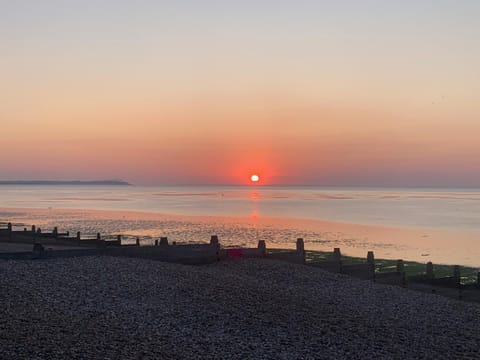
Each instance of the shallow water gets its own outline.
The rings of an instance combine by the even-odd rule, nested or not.
[[[368,250],[374,250],[377,257],[397,258],[450,264],[457,263],[474,266],[480,266],[480,195],[480,190],[328,188],[312,187],[178,187],[80,186],[1,186],[0,191],[0,221],[13,221],[50,227],[58,226],[62,229],[92,234],[99,232],[108,234],[119,233],[130,236],[141,236],[143,242],[151,242],[157,236],[167,236],[173,241],[208,241],[211,234],[218,234],[225,245],[254,246],[259,239],[264,239],[270,247],[293,247],[296,237],[304,237],[307,249],[327,250],[339,246],[345,254],[364,256]]]

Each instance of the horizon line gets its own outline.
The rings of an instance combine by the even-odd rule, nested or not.
[[[176,184],[171,182],[165,183],[146,184],[131,182],[127,180],[115,179],[83,180],[73,179],[75,180],[64,180],[66,179],[54,180],[50,179],[46,180],[41,180],[35,179],[31,180],[21,179],[13,180],[0,180],[0,185],[103,185],[108,185],[146,187],[160,186],[169,187],[179,187],[200,186],[211,187],[215,186],[238,187],[249,187],[253,188],[270,187],[315,187],[338,188],[384,188],[388,189],[395,188],[419,188],[442,189],[479,189],[480,186],[462,185],[418,185],[412,184],[408,185],[370,184],[329,184],[309,183],[305,184],[301,183],[270,183],[266,184],[250,183],[180,183]]]

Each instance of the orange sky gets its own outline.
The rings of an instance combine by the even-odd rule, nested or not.
[[[225,5],[208,1],[202,6],[186,0],[183,8],[146,2],[143,6],[106,1],[102,7],[84,8],[78,4],[67,8],[62,2],[48,1],[43,4],[31,1],[28,6],[10,4],[0,17],[0,68],[0,120],[2,129],[0,179],[85,179],[118,178],[141,184],[244,183],[252,171],[261,173],[264,184],[477,186],[480,182],[480,120],[479,30],[476,18],[470,15],[480,7],[472,2],[453,8],[445,2],[431,7],[411,1],[395,5],[369,1],[360,8],[352,1],[349,6],[317,4],[306,1],[278,3],[273,9],[270,2]]]

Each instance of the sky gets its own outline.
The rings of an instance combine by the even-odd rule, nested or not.
[[[480,185],[480,27],[480,2],[474,0],[332,1],[207,0],[171,1],[74,0],[12,1],[0,0],[0,180],[27,179],[123,179],[139,185],[168,184],[246,184],[251,173],[259,173],[263,185],[429,186],[475,187]]]

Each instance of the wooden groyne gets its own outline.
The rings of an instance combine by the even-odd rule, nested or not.
[[[257,247],[247,248],[226,248],[221,246],[218,236],[212,235],[209,242],[192,244],[179,244],[170,241],[165,237],[155,240],[153,245],[141,245],[139,237],[135,239],[135,243],[123,244],[121,235],[110,236],[103,236],[99,233],[92,237],[82,237],[79,231],[73,237],[67,232],[61,233],[56,226],[49,232],[44,232],[34,225],[29,229],[15,230],[13,224],[9,223],[0,227],[0,242],[16,244],[24,244],[31,246],[30,251],[12,252],[0,252],[0,259],[45,259],[84,256],[96,256],[100,255],[134,257],[193,265],[209,264],[229,258],[261,258],[284,261],[304,265],[379,283],[400,286],[422,291],[431,292],[452,297],[480,302],[480,272],[477,273],[476,283],[463,284],[459,266],[453,266],[451,276],[435,276],[434,266],[431,261],[426,264],[424,273],[406,276],[404,260],[397,260],[395,268],[391,271],[380,271],[376,265],[373,251],[368,251],[364,262],[354,262],[342,256],[340,248],[334,248],[328,259],[316,260],[307,260],[303,238],[297,238],[295,250],[284,250],[268,249],[265,240],[259,240]],[[65,249],[56,249],[55,246],[66,246],[71,248]]]
[[[121,239],[120,235],[103,237],[98,233],[94,236],[81,236],[81,233],[79,232],[72,236],[69,232],[59,232],[58,227],[54,227],[51,231],[44,231],[39,227],[32,225],[30,228],[24,227],[20,230],[14,229],[20,227],[19,225],[15,226],[11,223],[7,223],[4,227],[0,227],[0,241],[4,242],[21,243],[40,243],[43,245],[52,245],[71,246],[75,247],[79,246],[84,247],[96,247],[119,246],[121,245]]]

